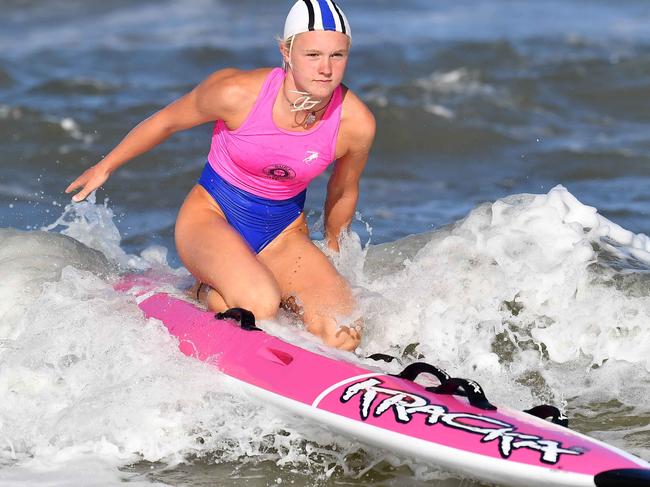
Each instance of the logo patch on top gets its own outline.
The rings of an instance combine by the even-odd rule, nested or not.
[[[303,160],[304,163],[308,165],[319,157],[319,153],[317,152],[308,150],[305,154],[305,158]]]
[[[290,167],[286,165],[282,164],[275,164],[267,166],[263,170],[265,176],[271,179],[276,180],[287,180],[294,179],[296,176],[295,171]]]

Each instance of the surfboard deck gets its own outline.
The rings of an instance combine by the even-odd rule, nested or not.
[[[156,283],[145,276],[128,276],[115,289],[134,294],[145,317],[158,319],[179,342],[179,348],[184,354],[211,364],[240,383],[252,395],[286,411],[311,419],[325,427],[372,445],[425,461],[472,478],[514,486],[547,486],[650,487],[650,464],[626,452],[589,437],[525,413],[502,407],[488,411],[472,406],[464,397],[436,394],[414,382],[303,349],[261,331],[247,331],[231,320],[217,320],[214,315],[181,298],[157,291]]]

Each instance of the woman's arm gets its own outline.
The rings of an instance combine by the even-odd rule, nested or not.
[[[335,251],[339,251],[339,239],[341,232],[347,229],[350,225],[354,216],[359,193],[359,182],[367,160],[375,136],[375,121],[373,115],[361,101],[354,97],[354,102],[351,108],[353,115],[346,122],[346,131],[343,135],[347,145],[347,151],[337,161],[332,174],[328,183],[324,212],[325,236],[328,247]]]
[[[232,81],[238,72],[232,69],[225,69],[214,73],[190,92],[157,112],[140,123],[127,134],[124,138],[106,157],[83,173],[66,188],[65,193],[81,188],[79,192],[73,197],[73,201],[81,201],[103,184],[115,170],[132,159],[150,150],[161,143],[174,133],[211,121],[226,118],[233,105],[233,93],[237,88]]]

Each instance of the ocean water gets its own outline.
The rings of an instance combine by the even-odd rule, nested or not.
[[[540,402],[551,402],[566,409],[573,428],[650,460],[650,255],[649,188],[650,180],[650,11],[645,0],[486,1],[340,0],[353,27],[353,49],[345,82],[370,106],[378,121],[378,136],[363,179],[357,217],[335,263],[353,285],[367,323],[359,355],[375,352],[418,355],[456,375],[478,379],[493,402],[523,409]],[[175,214],[205,162],[211,128],[205,125],[181,134],[119,170],[91,201],[73,205],[63,191],[72,179],[107,153],[134,124],[187,91],[215,69],[227,66],[246,68],[280,63],[274,40],[290,3],[204,0],[128,2],[3,0],[0,32],[0,486],[133,485],[206,486],[337,485],[477,486],[481,484],[339,435],[251,399],[220,373],[182,355],[159,323],[144,320],[132,299],[111,289],[120,274],[149,269],[181,285],[191,282],[172,245]],[[307,203],[314,239],[320,239],[320,220],[327,179],[325,174],[310,187]],[[296,324],[268,323],[267,329],[297,344],[309,339]]]

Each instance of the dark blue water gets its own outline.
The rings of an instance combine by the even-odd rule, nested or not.
[[[644,181],[648,174],[647,148],[649,67],[646,3],[639,1],[611,2],[405,2],[349,2],[349,15],[354,21],[354,47],[346,82],[368,102],[379,122],[377,141],[363,183],[359,211],[373,228],[373,241],[378,244],[456,220],[479,202],[518,192],[543,192],[558,183],[632,231],[649,232]],[[0,225],[21,228],[35,228],[51,220],[54,203],[63,203],[66,183],[108,151],[135,123],[184,93],[212,71],[225,66],[252,67],[279,63],[274,41],[283,21],[283,2],[187,2],[96,3],[70,1],[57,8],[36,2],[9,2],[0,24],[0,121],[3,138]],[[207,155],[209,127],[201,127],[179,136],[117,173],[97,197],[110,199],[121,218],[120,225],[130,250],[156,239],[170,247],[174,214]],[[325,186],[325,177],[310,190],[309,207],[319,214]]]

